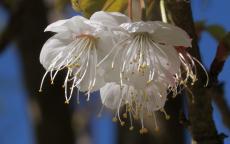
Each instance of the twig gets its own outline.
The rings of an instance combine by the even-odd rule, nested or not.
[[[132,20],[133,16],[132,15],[132,0],[128,0],[128,15],[131,20]]]
[[[218,134],[213,120],[212,113],[213,109],[212,111],[211,97],[205,94],[208,88],[204,88],[203,85],[205,80],[205,76],[203,74],[202,70],[201,70],[198,65],[198,73],[197,78],[198,76],[198,81],[194,86],[190,86],[190,89],[192,89],[195,101],[195,103],[193,103],[193,99],[192,99],[188,97],[189,120],[191,122],[190,129],[193,138],[197,143],[198,144],[223,144],[223,140],[221,135]],[[196,32],[195,34],[194,24],[192,16],[190,3],[182,1],[172,0],[168,1],[167,2],[167,7],[166,12],[169,12],[171,15],[175,24],[183,29],[193,38],[193,43],[192,41],[193,48],[192,48],[190,53],[195,57],[201,61],[200,57],[199,48],[197,43]]]
[[[167,23],[168,22],[166,13],[165,4],[165,0],[160,0],[160,7],[162,19],[163,22]]]
[[[224,97],[224,92],[223,88],[224,84],[222,83],[218,85],[212,87],[210,91],[207,92],[209,93],[207,94],[212,95],[214,101],[218,107],[220,111],[222,118],[222,120],[226,127],[228,127],[229,130],[230,128],[230,111],[229,107],[227,103],[227,101]]]
[[[141,20],[145,21],[146,19],[146,4],[144,0],[139,0],[141,9]]]
[[[6,29],[1,33],[0,38],[0,53],[2,53],[5,49],[8,43],[10,43],[11,40],[13,35],[12,34],[12,29],[10,25],[8,25]]]
[[[228,33],[221,41],[217,49],[216,55],[211,65],[210,72],[210,78],[211,80],[210,85],[216,84],[218,81],[218,76],[222,70],[225,63],[225,62],[229,56],[230,54],[230,33]]]
[[[18,28],[19,30],[20,25],[20,21],[21,15],[23,11],[23,3],[21,4],[16,7],[17,6],[13,7],[16,9],[12,10],[10,11],[12,11],[10,17],[9,21],[6,27],[2,33],[0,35],[0,54],[5,49],[7,45],[11,42],[16,35],[17,33]],[[3,5],[9,10],[10,10],[10,7],[7,5]]]

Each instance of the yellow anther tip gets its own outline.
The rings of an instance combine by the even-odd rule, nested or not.
[[[113,117],[112,120],[113,122],[117,122],[117,118],[115,117]]]
[[[171,118],[168,114],[166,117],[166,120],[169,120]]]
[[[141,128],[139,132],[141,133],[139,134],[143,134],[148,133],[148,132],[147,128]]]
[[[127,113],[124,113],[123,116],[125,118],[127,118]]]
[[[159,132],[160,130],[157,126],[155,129],[156,132]]]
[[[124,126],[125,124],[126,123],[122,121],[120,124],[122,125],[120,126]]]
[[[142,128],[142,132],[144,133],[148,133],[148,129],[146,128]]]
[[[128,129],[131,131],[135,128],[132,126]]]

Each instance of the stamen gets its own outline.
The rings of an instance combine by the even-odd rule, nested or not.
[[[74,84],[77,78],[75,76],[72,84],[72,85],[70,89],[71,89],[70,94],[68,100],[69,102],[71,98],[73,93],[74,88]]]
[[[162,108],[161,111],[162,112],[164,113],[166,120],[169,120],[170,119],[170,115],[167,114],[164,108]]]
[[[118,121],[116,117],[113,117],[112,120],[113,122],[117,122]]]
[[[49,72],[48,70],[47,70],[44,75],[41,82],[39,92],[42,92],[42,88],[44,81],[45,78]]]
[[[192,102],[194,105],[195,101],[195,96],[193,94],[192,90],[188,87],[185,85],[185,88],[190,95],[192,99]]]
[[[67,87],[68,85],[67,84],[69,75],[71,71],[71,69],[68,69],[66,77],[63,85],[65,89],[65,99],[67,100],[64,102],[68,104],[69,102],[67,95]]]
[[[130,126],[129,130],[133,130],[134,129],[133,124],[132,116],[130,110],[129,113],[130,122]]]
[[[97,64],[97,68],[98,67],[105,61],[110,57],[108,56],[110,56],[114,53],[114,49],[115,51],[118,47],[122,47],[122,45],[126,43],[126,41],[130,38],[125,38],[127,39],[122,40],[119,42],[114,46],[113,47],[111,51]]]
[[[77,90],[77,104],[80,104],[80,90],[79,92],[80,86]]]
[[[209,82],[209,76],[206,70],[203,65],[198,61],[200,60],[198,60],[194,57],[192,57],[193,59],[194,60],[200,65],[203,70],[205,74],[207,79],[206,82],[205,87],[207,87]]]
[[[154,112],[153,113],[153,117],[155,125],[155,131],[159,131],[159,127],[158,126],[156,116]]]

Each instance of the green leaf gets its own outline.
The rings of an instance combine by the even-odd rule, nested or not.
[[[81,12],[85,17],[89,18],[94,12],[99,11],[102,9],[106,1],[107,0],[71,0],[73,8],[78,12]]]
[[[75,11],[80,12],[86,17],[89,18],[94,12],[102,10],[106,11],[115,12],[124,12],[125,9],[126,11],[128,0],[71,0],[72,6]]]
[[[217,83],[215,82],[217,82],[217,78],[219,74],[222,70],[225,63],[225,62],[229,56],[230,54],[230,32],[226,34],[222,40],[221,40],[219,45],[218,46],[215,58],[212,63],[210,70],[210,74],[211,82]]]
[[[56,0],[55,3],[55,10],[59,12],[64,10],[65,7],[68,3],[69,5],[69,0]]]
[[[208,32],[218,41],[222,40],[225,35],[226,35],[226,31],[222,26],[218,25],[209,25],[211,26],[206,26],[206,28],[205,28],[207,32]]]
[[[103,8],[104,11],[117,12],[124,12],[127,8],[128,0],[107,0]]]

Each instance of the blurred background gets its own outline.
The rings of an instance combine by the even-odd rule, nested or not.
[[[95,92],[93,98],[90,102],[86,102],[85,97],[82,96],[79,105],[73,100],[70,105],[64,104],[64,92],[61,86],[62,77],[60,76],[56,81],[55,86],[51,86],[48,79],[44,86],[44,90],[41,94],[38,91],[41,79],[45,71],[39,61],[39,55],[42,45],[52,34],[43,32],[44,28],[50,23],[57,20],[71,17],[71,16],[80,14],[73,11],[69,1],[64,7],[59,8],[54,0],[38,0],[34,1],[26,0],[10,0],[7,2],[0,2],[0,36],[6,35],[6,37],[0,37],[0,135],[0,144],[139,144],[143,143],[168,144],[191,144],[190,134],[179,122],[178,118],[178,113],[183,107],[183,103],[178,104],[177,100],[173,100],[166,104],[169,108],[173,107],[177,110],[168,112],[172,116],[172,121],[167,121],[159,116],[161,128],[159,133],[150,131],[147,135],[139,135],[139,129],[129,132],[128,127],[122,127],[118,124],[112,122],[113,113],[105,109],[100,119],[97,116],[101,106],[99,92]],[[226,31],[230,31],[230,20],[229,11],[230,1],[226,0],[191,0],[194,19],[198,27],[202,24],[212,27],[214,26]],[[218,42],[209,31],[202,31],[199,37],[200,39],[199,44],[203,62],[208,69],[215,55]],[[224,68],[219,78],[223,82],[225,98],[228,109],[230,105],[230,61],[228,60],[225,64]],[[229,127],[224,124],[220,111],[215,102],[213,102],[214,111],[213,116],[218,131],[230,136],[230,132]],[[224,143],[230,144],[230,138],[226,138]],[[154,122],[149,120],[150,125]],[[184,99],[180,95],[180,99]]]

